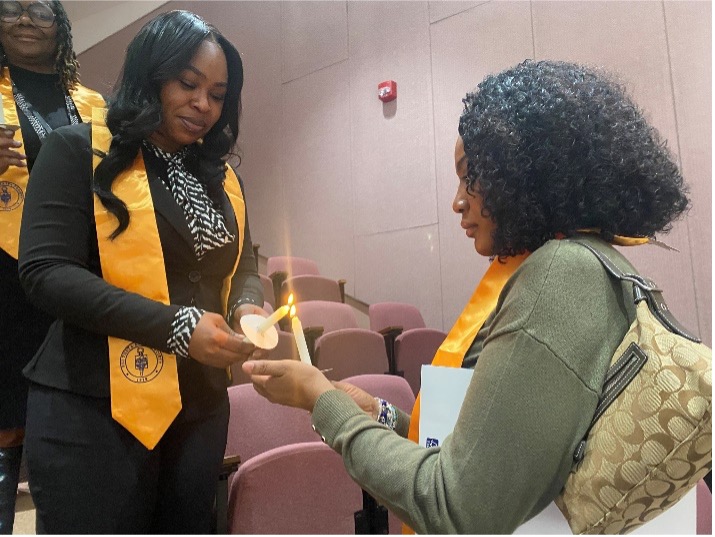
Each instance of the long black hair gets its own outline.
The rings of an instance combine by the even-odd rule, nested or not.
[[[188,65],[202,43],[207,40],[217,43],[225,54],[228,71],[228,85],[220,117],[196,148],[196,159],[197,178],[207,186],[209,196],[216,202],[221,189],[225,168],[224,159],[234,146],[238,137],[241,106],[240,96],[243,83],[243,66],[238,50],[217,30],[192,12],[177,10],[158,15],[142,28],[129,45],[121,75],[113,93],[109,100],[106,123],[113,136],[109,151],[95,170],[93,189],[107,210],[117,217],[119,224],[110,237],[115,238],[128,227],[129,216],[125,203],[111,192],[111,186],[115,178],[132,163],[141,147],[141,142],[158,129],[162,120],[161,88],[166,82],[176,78]]]
[[[641,111],[627,95],[623,87],[604,73],[571,63],[527,60],[519,65],[484,79],[473,93],[466,95],[459,127],[468,160],[468,188],[482,196],[484,215],[491,217],[496,224],[494,235],[494,253],[501,257],[534,250],[560,233],[569,236],[584,228],[599,228],[606,239],[616,235],[648,237],[671,228],[672,222],[688,208],[687,188],[675,162],[655,129],[648,124]]]
[[[63,6],[59,0],[50,0],[49,4],[55,14],[55,21],[57,25],[55,63],[55,70],[59,77],[59,84],[66,93],[75,88],[79,81],[78,69],[79,65],[73,47],[70,21]],[[0,43],[0,68],[8,67],[8,59],[2,46]]]

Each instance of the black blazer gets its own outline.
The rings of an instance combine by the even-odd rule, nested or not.
[[[239,244],[235,242],[209,252],[199,262],[194,254],[192,237],[183,213],[162,181],[163,167],[147,159],[147,169],[163,252],[171,304],[165,305],[111,285],[101,278],[91,186],[92,168],[90,124],[58,128],[46,140],[32,171],[25,204],[28,216],[22,222],[19,261],[20,280],[30,300],[58,319],[51,327],[42,346],[25,370],[26,376],[33,382],[82,394],[104,397],[109,396],[108,335],[124,338],[166,352],[171,323],[180,306],[195,306],[211,312],[222,312],[220,293],[223,279],[233,268]],[[178,360],[180,386],[184,408],[192,400],[199,406],[214,403],[226,395],[227,378],[225,370],[206,366],[192,360]],[[246,221],[242,257],[232,283],[229,305],[244,296],[263,306],[263,295]],[[238,235],[236,220],[229,199],[224,195],[220,209],[232,234]]]

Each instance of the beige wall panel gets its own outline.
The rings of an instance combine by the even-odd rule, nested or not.
[[[607,2],[575,1],[571,2],[536,2],[532,3],[535,50],[537,59],[560,59],[604,67],[618,76],[624,82],[636,101],[646,112],[646,116],[668,142],[671,150],[677,153],[677,135],[662,3],[658,2]],[[629,248],[625,253],[638,269],[659,283],[666,291],[666,299],[678,318],[687,326],[696,327],[697,321],[687,225],[681,221],[667,237],[667,242],[680,250],[680,254],[670,253],[655,247]]]
[[[286,213],[275,217],[285,223],[285,230],[281,233],[282,251],[292,255],[311,258],[317,262],[322,274],[330,277],[347,279],[346,292],[354,295],[353,188],[350,176],[349,77],[347,62],[341,62],[283,85],[281,110],[282,122],[282,150],[279,156],[286,203]]]
[[[676,150],[675,118],[673,109],[667,46],[661,2],[649,1],[642,2],[577,0],[573,1],[538,1],[532,3],[535,51],[536,58],[572,61],[606,69],[623,82],[654,125]]]
[[[106,96],[110,94],[116,82],[124,62],[127,47],[129,43],[143,25],[157,14],[165,10],[160,9],[136,21],[130,25],[115,33],[110,35],[105,39],[77,56],[80,63],[80,74],[82,83]]]
[[[417,1],[384,0],[380,1],[349,1],[347,5],[348,17],[348,47],[351,58],[362,57],[380,58],[401,45],[413,45],[418,42],[425,46],[429,46],[429,34],[428,3]]]
[[[281,2],[282,69],[282,81],[287,82],[344,60],[348,58],[347,41],[347,7],[344,1],[300,1],[296,2]]]
[[[144,15],[154,12],[168,2],[164,0],[64,0],[62,3],[72,24],[73,45],[74,51],[78,54],[85,51],[110,35],[122,29]]]
[[[429,35],[426,2],[358,2],[349,6],[350,48],[350,97],[352,144],[352,175],[355,192],[355,211],[360,217],[355,220],[355,235],[364,235],[437,223],[434,162]],[[384,104],[378,99],[377,84],[384,80],[394,80],[397,84],[397,100]],[[394,35],[390,32],[393,28],[399,28]]]
[[[461,101],[467,91],[472,90],[487,74],[497,72],[533,56],[529,2],[489,2],[431,25],[435,142],[440,239],[444,327],[450,329],[488,266],[487,259],[477,254],[471,241],[460,227],[460,218],[451,208],[458,182],[454,168],[454,147],[458,134],[458,122],[462,109]]]
[[[712,345],[712,88],[712,68],[711,27],[712,7],[710,2],[690,1],[686,2],[665,2],[666,27],[668,32],[672,78],[677,120],[682,171],[686,181],[690,185],[693,207],[686,221],[691,238],[690,251],[692,260],[699,318],[700,335],[708,345]]]
[[[355,240],[356,265],[355,278],[355,294],[362,300],[368,303],[387,301],[405,302],[416,306],[421,312],[428,327],[439,329],[443,329],[442,314],[442,298],[439,283],[440,279],[439,236],[437,224],[354,238]]]
[[[459,1],[445,0],[429,1],[429,8],[430,22],[433,23],[465,11],[482,4],[490,0]]]

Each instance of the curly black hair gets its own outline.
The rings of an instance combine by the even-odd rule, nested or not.
[[[64,8],[60,0],[50,0],[49,4],[55,14],[55,21],[57,25],[57,29],[56,40],[57,46],[55,58],[55,69],[59,76],[59,85],[66,92],[68,92],[76,87],[79,82],[79,76],[78,71],[79,65],[74,51],[71,30],[71,24]],[[4,68],[9,64],[4,50],[0,43],[0,68]]]
[[[656,130],[647,123],[642,112],[628,97],[624,88],[604,73],[571,63],[528,60],[512,68],[486,78],[463,99],[464,109],[458,126],[468,160],[468,190],[483,197],[483,215],[492,218],[496,225],[493,237],[494,254],[501,257],[532,251],[560,234],[570,236],[585,228],[598,228],[606,239],[616,235],[651,237],[657,232],[669,232],[673,221],[689,208],[688,192],[677,166]]]
[[[129,226],[129,215],[126,204],[112,192],[111,187],[117,176],[131,165],[140,150],[142,141],[158,129],[162,121],[161,89],[166,82],[176,78],[190,63],[198,49],[204,41],[214,42],[222,48],[227,62],[228,83],[220,118],[203,138],[203,143],[193,145],[189,164],[194,169],[197,177],[206,186],[209,197],[219,203],[225,172],[225,159],[235,145],[239,132],[243,78],[242,60],[236,48],[214,27],[193,13],[180,9],[160,14],[145,24],[129,44],[122,72],[113,94],[108,101],[106,124],[113,136],[109,151],[95,170],[93,189],[102,203],[118,220],[118,226],[110,237],[115,238]]]

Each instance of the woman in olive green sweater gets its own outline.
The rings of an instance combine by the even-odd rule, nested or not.
[[[647,238],[668,228],[689,206],[682,177],[658,136],[620,87],[602,74],[568,63],[528,61],[496,75],[489,76],[465,99],[455,151],[455,167],[460,183],[452,206],[479,255],[498,257],[487,272],[510,267],[492,311],[480,326],[471,327],[475,335],[460,357],[461,365],[475,370],[455,427],[440,447],[424,448],[406,439],[411,423],[410,416],[352,386],[328,381],[316,368],[292,361],[244,363],[258,391],[271,401],[311,410],[315,429],[342,456],[349,474],[366,490],[419,533],[510,533],[547,506],[560,492],[572,467],[574,450],[591,423],[609,362],[635,315],[629,290],[610,278],[592,252],[564,238],[578,235],[598,250],[607,253],[622,269],[635,270],[610,244],[622,236]]]

